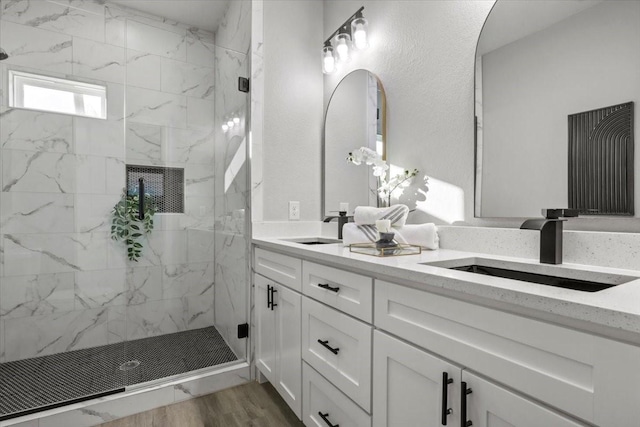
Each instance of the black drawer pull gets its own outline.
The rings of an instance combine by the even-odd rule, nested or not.
[[[453,379],[448,377],[448,373],[443,371],[442,380],[442,407],[441,420],[441,424],[445,426],[447,425],[447,416],[452,413],[452,409],[448,407],[448,385],[453,383]]]
[[[318,284],[318,287],[334,292],[339,292],[340,288],[338,287],[333,287],[328,284]]]
[[[271,289],[271,310],[272,310],[279,304],[274,303],[274,294],[278,292],[275,288],[275,286],[274,285]]]
[[[316,341],[321,344],[324,347],[333,353],[337,355],[339,351],[339,348],[332,348],[332,347],[328,345],[328,340],[323,341],[319,339]]]
[[[267,285],[267,308],[271,308],[272,301],[271,298],[271,285]]]
[[[324,414],[322,412],[318,412],[318,413],[320,416],[325,422],[329,427],[339,427],[339,424],[332,424],[328,419],[328,413]]]
[[[472,393],[472,389],[467,387],[467,382],[461,382],[461,412],[460,417],[461,423],[461,427],[468,427],[473,425],[472,421],[467,419],[467,395]]]

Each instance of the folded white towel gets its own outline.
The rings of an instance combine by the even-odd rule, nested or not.
[[[394,240],[399,243],[417,245],[427,249],[434,250],[439,248],[439,238],[437,232],[437,227],[432,223],[424,224],[409,224],[392,230],[395,234]],[[377,241],[379,237],[376,227],[372,225],[360,225],[353,223],[346,223],[343,228],[343,244],[346,246],[356,243],[371,243]]]
[[[439,249],[439,238],[437,232],[437,227],[432,223],[427,223],[423,224],[407,224],[403,227],[394,230],[396,233],[395,240],[399,243],[405,243],[420,246],[427,249],[434,250]]]
[[[408,206],[400,204],[384,208],[380,208],[365,206],[359,206],[355,208],[354,215],[354,222],[359,225],[375,225],[377,220],[390,220],[393,227],[401,227],[405,225],[409,211]]]

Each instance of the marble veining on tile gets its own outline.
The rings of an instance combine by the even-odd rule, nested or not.
[[[3,149],[11,149],[65,153],[71,153],[73,149],[73,122],[70,116],[16,109],[1,109],[0,114],[0,140]]]

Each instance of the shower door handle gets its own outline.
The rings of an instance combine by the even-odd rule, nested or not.
[[[139,178],[139,185],[138,194],[139,198],[138,215],[138,219],[143,221],[144,217],[144,198],[145,200],[144,191],[144,180],[141,176],[141,178]]]

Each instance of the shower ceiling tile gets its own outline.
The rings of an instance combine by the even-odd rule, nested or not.
[[[17,109],[7,109],[0,117],[0,142],[3,149],[11,149],[68,153],[73,152],[73,118],[67,115],[55,114]]]
[[[34,68],[51,73],[57,73],[72,74],[72,38],[66,35],[27,26],[12,23],[5,20],[3,15],[3,20],[0,26],[0,38],[2,42],[2,47],[8,53],[9,58],[3,62],[8,65],[16,65]]]
[[[3,20],[60,33],[87,38],[98,41],[104,42],[104,16],[103,12],[95,13],[50,2],[44,1],[15,0],[4,3],[2,16]]]

